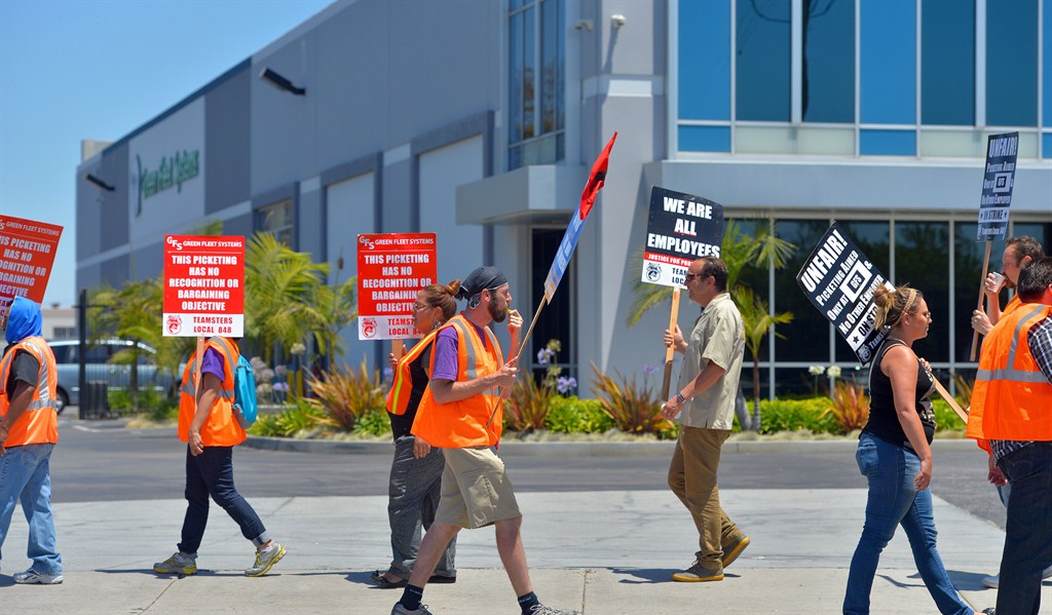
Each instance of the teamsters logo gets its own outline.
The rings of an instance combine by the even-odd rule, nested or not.
[[[362,320],[362,332],[365,338],[369,338],[373,337],[376,333],[376,323],[374,319],[370,318],[366,318]]]
[[[176,315],[168,315],[166,322],[166,327],[169,335],[175,335],[179,333],[181,329],[181,319]]]
[[[646,268],[646,275],[648,280],[655,282],[660,279],[661,275],[661,268],[657,265],[653,263],[647,263]]]

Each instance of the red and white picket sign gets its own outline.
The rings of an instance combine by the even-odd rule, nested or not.
[[[38,303],[43,303],[46,289],[63,227],[33,220],[4,215],[0,215],[0,322],[5,322],[8,307],[15,296],[23,296]]]
[[[413,307],[419,291],[435,282],[437,275],[437,236],[433,233],[358,234],[358,322],[359,340],[406,339],[416,337],[413,316]]]
[[[213,336],[240,337],[244,335],[245,238],[241,236],[202,236],[166,235],[164,242],[164,302],[162,327],[164,336],[185,337],[208,337]]]

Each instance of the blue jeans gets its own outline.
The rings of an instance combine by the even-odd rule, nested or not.
[[[1000,585],[997,596],[996,611],[998,615],[1037,614],[1039,609],[1043,569],[1052,564],[1052,443],[1040,442],[1014,451],[999,461],[999,465],[1011,484],[1011,496],[1008,500],[1006,535],[1000,570]]]
[[[232,447],[205,447],[201,455],[193,456],[187,446],[185,498],[188,502],[178,549],[183,553],[196,555],[207,524],[209,509],[209,496],[219,504],[239,526],[244,537],[259,547],[268,540],[267,532],[257,514],[238,492],[234,486],[232,463]]]
[[[56,550],[56,535],[51,506],[50,458],[54,444],[33,444],[8,448],[0,458],[0,548],[3,545],[17,501],[21,501],[22,508],[29,526],[27,557],[33,561],[32,570],[45,575],[57,575],[62,573],[62,562],[60,554]]]
[[[893,536],[897,525],[901,525],[907,535],[918,570],[941,614],[971,615],[973,611],[960,597],[950,581],[936,548],[936,531],[933,518],[932,496],[929,490],[915,491],[914,479],[920,468],[920,461],[914,452],[864,432],[860,438],[856,458],[860,471],[868,480],[869,489],[865,521],[861,537],[852,558],[843,610],[844,615],[866,614],[870,612],[870,594],[880,554]]]

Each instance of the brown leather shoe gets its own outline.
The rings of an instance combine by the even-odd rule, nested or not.
[[[724,576],[721,566],[714,564],[703,564],[697,560],[691,567],[686,570],[677,572],[672,575],[672,580],[678,582],[699,582],[722,581]]]
[[[738,539],[723,547],[722,566],[725,568],[734,562],[749,545],[751,542],[749,536],[742,534]]]

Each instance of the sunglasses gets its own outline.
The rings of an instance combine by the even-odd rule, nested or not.
[[[689,282],[693,279],[703,279],[710,276],[704,276],[700,273],[694,274],[696,273],[687,273],[684,279],[685,283]]]

